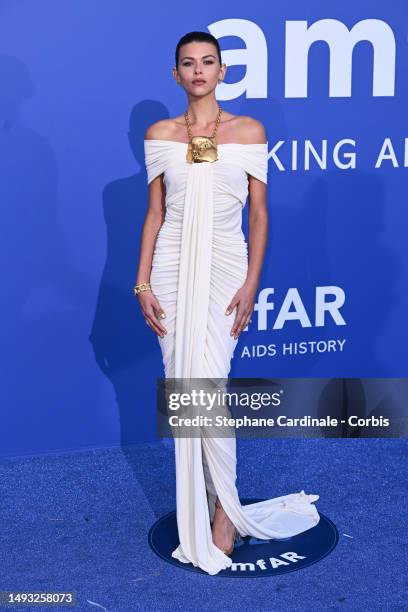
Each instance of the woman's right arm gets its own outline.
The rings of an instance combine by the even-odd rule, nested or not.
[[[150,278],[154,248],[157,236],[165,216],[165,187],[162,174],[153,179],[149,185],[148,192],[148,207],[143,226],[141,240],[139,261],[135,284],[139,284],[149,282]],[[141,291],[137,296],[142,312],[146,321],[155,332],[161,337],[168,332],[160,322],[160,318],[164,318],[165,314],[157,298],[151,290]]]

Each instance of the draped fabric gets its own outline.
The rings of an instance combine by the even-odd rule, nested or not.
[[[236,311],[227,316],[225,311],[233,296],[245,281],[248,267],[248,249],[242,229],[242,210],[248,197],[248,174],[267,184],[268,144],[218,144],[218,161],[187,164],[187,144],[169,140],[144,140],[148,184],[162,173],[166,191],[166,215],[155,242],[150,283],[166,315],[162,321],[168,333],[159,340],[166,378],[187,379],[193,378],[226,379],[230,371],[231,361],[238,340],[230,335]],[[320,517],[314,503],[320,496],[307,494],[303,491],[244,506],[240,502],[236,486],[236,440],[234,436],[217,438],[204,435],[200,437],[175,437],[177,523],[180,543],[171,555],[183,563],[191,563],[210,574],[215,574],[231,565],[233,560],[212,543],[211,522],[215,511],[214,505],[217,494],[225,511],[242,536],[250,535],[260,539],[280,539],[290,537],[313,527],[319,522]]]

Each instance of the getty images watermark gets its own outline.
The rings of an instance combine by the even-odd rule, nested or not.
[[[406,416],[396,410],[384,410],[385,404],[381,404],[383,415],[368,404],[361,405],[361,395],[362,379],[260,379],[250,378],[212,379],[206,378],[176,379],[158,379],[157,414],[157,433],[160,438],[175,437],[224,437],[237,436],[245,438],[319,437],[400,437],[406,435]],[[354,389],[358,402],[354,406],[350,398]]]

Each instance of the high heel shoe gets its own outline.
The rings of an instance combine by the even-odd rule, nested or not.
[[[225,555],[230,556],[232,555],[235,546],[235,542],[239,540],[240,536],[238,531],[235,526],[232,540],[232,544],[230,548],[226,549],[220,549]],[[223,508],[218,498],[218,496],[215,503],[215,508],[223,509]]]

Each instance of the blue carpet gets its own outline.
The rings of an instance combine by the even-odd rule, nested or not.
[[[406,439],[287,439],[283,440],[238,440],[238,489],[241,498],[268,498],[302,490],[321,495],[315,506],[337,526],[340,537],[337,547],[320,562],[286,575],[251,580],[243,578],[223,579],[178,569],[156,556],[148,545],[147,534],[154,521],[175,508],[174,442],[168,441],[53,455],[5,459],[0,461],[2,487],[0,524],[2,556],[0,590],[76,591],[78,604],[74,607],[8,607],[3,610],[79,610],[119,612],[142,610],[171,610],[306,611],[311,610],[396,611],[408,609],[406,589],[406,536],[407,520]]]

